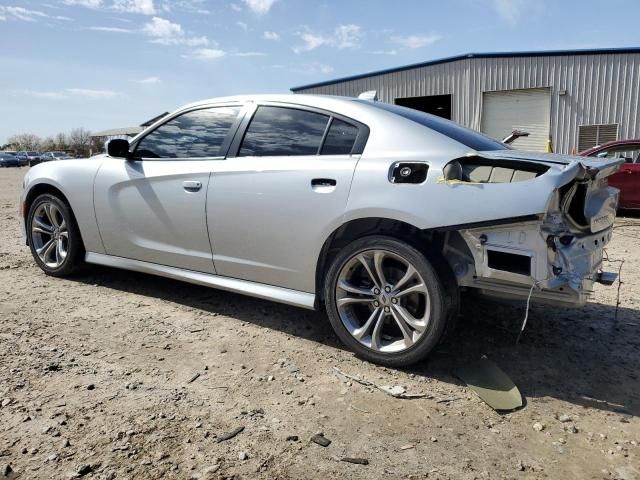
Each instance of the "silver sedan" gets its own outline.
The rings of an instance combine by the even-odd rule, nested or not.
[[[152,125],[134,139],[109,141],[106,155],[40,164],[26,173],[21,209],[27,242],[39,267],[50,276],[68,276],[84,263],[105,265],[154,274],[313,309],[325,309],[337,336],[362,358],[389,366],[407,365],[425,357],[451,328],[458,312],[460,290],[470,288],[501,299],[527,299],[573,305],[584,303],[596,282],[610,284],[616,276],[601,271],[602,249],[610,240],[619,192],[607,186],[607,177],[619,169],[620,161],[521,152],[454,123],[421,112],[368,99],[304,95],[222,97],[188,105]]]

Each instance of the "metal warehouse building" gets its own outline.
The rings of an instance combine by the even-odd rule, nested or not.
[[[527,131],[531,136],[517,139],[513,145],[522,149],[545,151],[548,141],[555,152],[574,153],[607,141],[640,137],[640,48],[589,50],[468,54],[291,88],[292,92],[352,96],[356,96],[365,91],[376,90],[379,100],[410,107],[447,118],[501,140],[515,129]]]

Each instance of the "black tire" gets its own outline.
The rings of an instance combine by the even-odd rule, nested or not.
[[[52,194],[42,194],[35,199],[30,206],[27,218],[26,227],[31,252],[38,266],[48,275],[58,277],[62,277],[70,275],[78,270],[84,263],[85,250],[77,223],[69,205],[63,200]],[[66,249],[66,256],[57,266],[53,266],[44,262],[36,250],[38,245],[38,240],[42,243],[49,236],[36,238],[37,233],[33,233],[33,225],[36,214],[45,204],[52,204],[64,220],[66,227],[67,236]]]
[[[452,318],[453,299],[457,298],[458,292],[447,294],[448,283],[443,282],[434,265],[419,250],[404,242],[387,236],[371,236],[356,240],[342,249],[333,260],[324,279],[324,297],[327,314],[337,336],[358,356],[374,363],[389,367],[399,367],[411,365],[422,360],[437,346],[447,329],[447,325]],[[365,346],[352,335],[343,322],[338,309],[336,295],[336,286],[342,269],[359,254],[374,250],[382,250],[401,257],[416,269],[424,284],[429,296],[430,313],[426,329],[410,347],[398,352],[383,352]]]

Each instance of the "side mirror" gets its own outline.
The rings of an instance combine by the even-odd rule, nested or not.
[[[107,142],[106,146],[106,150],[109,156],[119,158],[127,158],[130,156],[129,147],[129,142],[124,139],[112,139]]]

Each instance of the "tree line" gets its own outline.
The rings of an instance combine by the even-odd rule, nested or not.
[[[2,150],[29,151],[45,152],[50,151],[63,151],[78,157],[88,156],[104,150],[103,138],[92,138],[90,131],[83,128],[76,128],[66,133],[61,133],[43,138],[31,133],[22,133],[13,135],[7,139],[7,143],[1,147]]]

